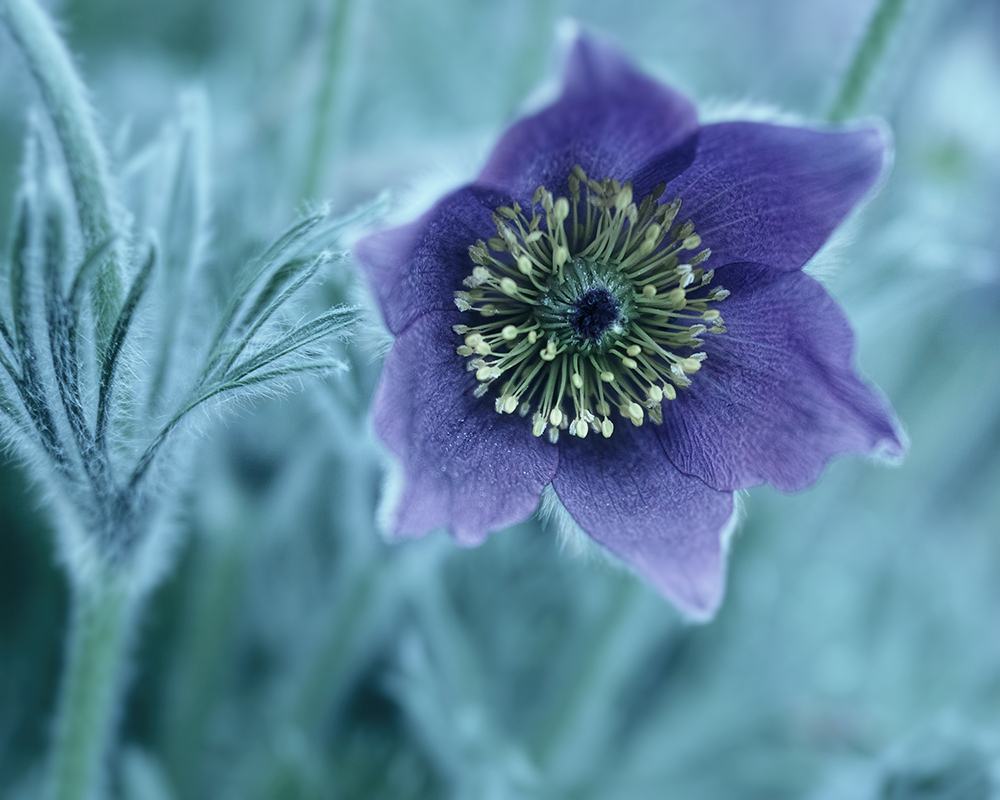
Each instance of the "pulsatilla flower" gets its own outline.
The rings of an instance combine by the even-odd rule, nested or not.
[[[374,403],[375,430],[403,465],[404,481],[391,525],[398,536],[415,536],[443,526],[462,544],[479,544],[490,531],[529,517],[547,486],[583,531],[632,567],[690,616],[706,619],[720,604],[736,490],[767,482],[787,492],[812,484],[833,455],[851,453],[899,457],[906,446],[890,407],[854,372],[852,328],[827,292],[801,269],[881,176],[886,146],[882,131],[874,127],[821,130],[740,121],[700,126],[690,101],[640,73],[604,44],[580,37],[569,52],[560,97],[551,105],[506,131],[476,181],[445,197],[415,223],[369,235],[354,250],[365,268],[394,341]]]

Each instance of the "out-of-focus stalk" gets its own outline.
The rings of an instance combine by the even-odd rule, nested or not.
[[[194,797],[203,762],[209,720],[222,685],[226,666],[225,650],[230,644],[245,576],[246,542],[236,534],[243,532],[244,519],[238,519],[234,525],[220,536],[208,537],[203,549],[198,552],[187,624],[178,647],[174,651],[174,682],[170,701],[164,715],[163,752],[177,798]]]
[[[49,777],[50,783],[48,797],[52,800],[91,800],[101,796],[104,779],[104,761],[120,703],[122,663],[135,604],[127,583],[112,573],[79,580],[74,587],[74,605],[63,686]]]
[[[610,600],[604,617],[592,633],[592,644],[580,665],[580,669],[563,689],[540,732],[535,746],[536,756],[543,770],[549,768],[557,750],[570,733],[580,724],[581,716],[587,713],[587,700],[594,683],[600,681],[606,658],[615,651],[611,644],[629,616],[635,609],[640,596],[638,585],[634,579],[622,578]]]
[[[92,251],[117,235],[107,155],[97,134],[93,112],[87,98],[87,92],[74,67],[69,53],[45,11],[33,0],[0,0],[0,14],[20,47],[36,82],[59,139],[73,190],[85,248]],[[95,277],[93,295],[98,342],[105,343],[110,335],[121,300],[122,279],[117,247],[113,247]]]
[[[333,0],[333,8],[330,14],[329,26],[326,33],[322,78],[314,111],[313,128],[305,170],[302,192],[303,199],[314,199],[319,190],[332,142],[331,118],[338,101],[338,95],[342,85],[342,73],[345,60],[345,48],[353,0]]]
[[[831,122],[840,122],[856,114],[872,78],[884,54],[891,35],[901,19],[907,0],[881,0],[878,5],[858,46],[851,64],[841,84],[834,102],[827,116]]]

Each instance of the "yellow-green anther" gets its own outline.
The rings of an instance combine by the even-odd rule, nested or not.
[[[553,217],[560,225],[569,216],[569,204],[567,199],[560,197],[555,203],[553,209]]]
[[[699,251],[690,261],[691,264],[696,266],[706,260],[710,255],[712,251],[708,248]]]
[[[557,246],[553,254],[553,264],[556,269],[561,269],[569,259],[569,251],[564,246]]]

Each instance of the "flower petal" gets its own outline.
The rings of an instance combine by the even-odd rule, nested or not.
[[[521,417],[496,414],[489,398],[476,399],[472,394],[478,382],[454,349],[460,341],[450,327],[459,320],[458,312],[428,314],[419,318],[397,339],[385,363],[374,403],[374,426],[381,439],[402,462],[405,484],[393,517],[392,532],[399,536],[419,536],[439,527],[447,527],[460,543],[471,545],[481,543],[489,532],[528,518],[537,505],[542,489],[551,482],[558,463],[557,448],[531,435],[530,423]]]
[[[428,312],[454,310],[454,291],[462,289],[462,280],[470,275],[474,266],[467,249],[478,240],[496,236],[496,229],[491,216],[496,208],[509,202],[509,198],[493,190],[468,185],[447,196],[415,222],[369,235],[358,241],[353,248],[354,255],[364,267],[370,284],[378,300],[387,328],[397,336],[415,319]]]
[[[569,436],[561,443],[559,469],[552,484],[557,496],[571,516],[589,536],[637,570],[664,595],[694,619],[709,619],[719,606],[724,592],[726,543],[734,511],[733,493],[714,491],[699,480],[682,474],[670,463],[649,424],[637,428],[623,421],[608,440],[596,435],[582,440]]]
[[[683,472],[698,476],[719,490],[733,490],[767,482],[784,491],[800,490],[814,482],[832,456],[849,453],[901,456],[906,447],[893,412],[881,395],[857,376],[854,367],[854,335],[842,311],[817,281],[802,272],[778,272],[758,264],[735,264],[716,270],[716,282],[733,293],[719,305],[728,332],[705,336],[704,350],[709,354],[689,388],[679,391],[676,400],[664,403],[664,421],[657,432],[671,460]]]
[[[647,187],[635,186],[639,198],[655,183],[669,181],[690,163],[697,126],[696,109],[686,98],[637,71],[611,47],[582,36],[575,41],[565,67],[562,93],[557,101],[540,112],[516,123],[503,135],[479,177],[477,182],[497,186],[524,202],[540,184],[557,194],[564,194],[568,173],[577,163],[594,179],[613,177],[623,182],[650,171],[641,169],[652,160],[675,149],[690,139],[691,152],[684,158],[669,159],[661,165]]]
[[[691,166],[667,188],[664,198],[682,197],[681,219],[691,219],[705,244],[712,249],[711,265],[717,267],[730,263],[752,261],[783,270],[799,269],[813,256],[848,213],[876,183],[882,171],[889,143],[882,128],[869,127],[846,131],[823,131],[748,122],[734,122],[704,126],[699,134],[697,154]]]

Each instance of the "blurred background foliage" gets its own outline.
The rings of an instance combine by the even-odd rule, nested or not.
[[[977,800],[1000,796],[1000,164],[1000,5],[994,0],[911,0],[905,23],[866,101],[865,112],[887,118],[897,138],[894,170],[880,193],[822,259],[821,272],[857,327],[862,369],[890,396],[913,442],[905,466],[892,470],[859,461],[835,462],[817,486],[796,496],[754,489],[731,557],[729,597],[713,624],[691,627],[650,590],[618,569],[562,551],[553,531],[535,520],[493,537],[477,551],[454,548],[443,535],[393,548],[382,543],[373,518],[381,490],[381,458],[363,419],[378,370],[378,334],[362,331],[349,374],[293,397],[259,403],[206,435],[176,518],[185,533],[173,573],[152,598],[134,647],[113,787],[122,800],[205,798],[701,798],[853,800]],[[556,64],[553,29],[566,16],[613,39],[641,64],[707,104],[751,101],[812,118],[822,118],[874,6],[873,1],[622,0],[339,0],[66,0],[52,4],[89,85],[126,187],[131,160],[173,117],[184,88],[203,86],[212,106],[213,265],[256,251],[307,202],[326,197],[343,212],[389,187],[400,198],[469,178],[494,138]],[[36,797],[58,684],[68,603],[42,498],[7,452],[0,455],[0,797]],[[0,37],[0,219],[10,219],[32,86],[8,37]],[[355,276],[336,266],[313,301],[324,306],[357,296]]]

